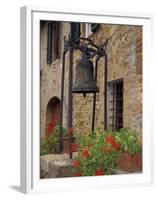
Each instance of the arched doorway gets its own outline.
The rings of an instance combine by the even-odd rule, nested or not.
[[[59,120],[60,114],[60,99],[58,97],[54,97],[50,99],[47,105],[46,118],[46,133],[47,135],[51,135],[55,126],[58,124],[60,119]]]

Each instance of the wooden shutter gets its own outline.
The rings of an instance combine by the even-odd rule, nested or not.
[[[53,31],[52,29],[53,33],[53,37],[52,42],[53,48],[52,52],[53,60],[57,59],[59,56],[59,27],[60,23],[58,22],[53,22]]]
[[[51,64],[52,62],[52,22],[48,22],[48,26],[46,27],[48,27],[47,32],[47,62],[46,60],[47,64]]]
[[[70,23],[70,37],[72,41],[73,42],[74,42],[78,39],[80,38],[80,23],[77,23],[74,22]]]
[[[91,25],[91,32],[94,32],[92,33],[96,32],[97,28],[98,30],[99,24],[93,23]]]

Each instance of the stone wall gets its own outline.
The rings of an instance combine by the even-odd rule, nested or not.
[[[95,34],[88,36],[98,45],[105,41],[108,37],[107,55],[108,53],[108,81],[114,80],[119,78],[123,78],[124,85],[123,92],[123,126],[128,127],[134,130],[141,135],[142,125],[142,26],[118,25],[101,24]],[[47,24],[43,23],[41,27],[41,72],[42,70],[41,80],[41,135],[45,135],[46,111],[47,105],[50,99],[54,96],[60,97],[61,75],[61,67],[63,43],[63,38],[69,34],[69,23],[63,22],[60,27],[60,57],[54,61],[51,65],[46,65],[46,50]],[[80,94],[73,94],[73,122],[75,133],[83,133],[91,130],[92,110],[93,94],[87,94],[85,98]],[[103,110],[104,84],[103,86],[104,78],[103,74],[104,72],[104,60],[103,58],[99,61],[97,85],[98,85],[100,91],[97,95],[96,110],[96,116],[95,127],[99,129],[103,130],[103,123],[104,115]],[[66,126],[67,116],[67,102],[68,70],[68,54],[66,60],[65,88],[64,93],[64,126]],[[74,66],[73,80],[75,80],[75,68],[79,53],[75,51],[74,56]],[[82,27],[82,35],[84,35],[83,29]]]
[[[40,64],[41,68],[40,77],[40,123],[40,130],[41,136],[45,135],[47,129],[46,124],[46,116],[47,106],[49,102],[53,97],[58,97],[60,100],[61,76],[61,66],[63,45],[63,39],[65,35],[68,35],[69,29],[68,23],[61,23],[60,30],[60,36],[59,41],[60,39],[59,47],[60,53],[59,58],[58,58],[51,63],[53,64],[47,64],[46,62],[47,48],[47,22],[41,22],[41,26],[40,43]],[[64,109],[64,113],[66,113],[67,108],[66,93],[65,91]],[[64,123],[66,126],[66,120],[64,116]]]

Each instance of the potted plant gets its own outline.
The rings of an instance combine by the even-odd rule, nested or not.
[[[118,143],[120,143],[121,151],[122,152],[119,158],[116,163],[117,164],[117,168],[122,170],[128,172],[142,171],[142,146],[140,138],[134,132],[129,129],[122,128],[115,136]]]
[[[66,129],[65,127],[62,127],[62,138],[63,146],[62,151],[65,153],[69,153],[70,151],[70,147],[73,152],[76,151],[77,146],[76,146],[75,142],[75,138],[76,137],[72,136],[71,143],[70,145],[70,135],[73,134],[73,129],[71,128]],[[50,137],[52,150],[53,153],[59,153],[59,125],[57,124],[53,130],[53,131]]]
[[[73,128],[68,128],[65,133],[63,139],[63,152],[65,153],[69,153],[70,151],[75,152],[77,151],[77,144],[75,142],[75,138],[73,134],[72,136],[73,132]],[[70,141],[71,139],[71,143]]]
[[[77,136],[78,153],[72,161],[73,169],[74,176],[95,176],[108,174],[112,174],[112,168],[115,168],[115,164],[117,159],[118,159],[120,153],[119,148],[120,150],[120,145],[116,142],[115,138],[111,133],[107,132],[93,132],[91,133]]]
[[[114,132],[108,131],[101,132],[97,131],[91,133],[83,134],[78,135],[76,139],[78,148],[78,153],[72,161],[73,169],[74,176],[78,176],[107,175],[115,173],[115,169],[123,170],[129,172],[137,171],[141,171],[141,144],[139,143],[137,135],[128,129],[122,129],[118,132]]]

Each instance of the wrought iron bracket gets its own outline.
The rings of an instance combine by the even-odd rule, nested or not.
[[[88,38],[80,37],[78,40],[74,41],[71,40],[70,35],[67,40],[64,37],[64,43],[62,69],[61,91],[61,109],[60,113],[59,134],[59,151],[61,154],[63,145],[62,140],[62,131],[63,111],[64,91],[65,61],[65,57],[67,52],[69,51],[69,74],[68,81],[69,79],[68,90],[68,120],[67,124],[68,128],[72,128],[73,124],[72,119],[72,113],[73,109],[72,106],[73,102],[72,95],[72,87],[73,67],[73,50],[78,50],[88,57],[88,59],[92,59],[92,58],[96,57],[95,68],[95,81],[97,81],[97,73],[98,63],[99,59],[103,57],[105,58],[104,79],[104,129],[106,129],[107,125],[107,97],[107,56],[106,49],[108,42],[108,40],[107,40],[99,46],[95,45],[93,41]],[[95,118],[96,99],[96,95],[94,92],[93,106],[92,127],[92,131],[94,130]],[[70,137],[70,160],[72,157],[71,145],[72,139],[72,134]]]
[[[100,58],[104,56],[106,51],[106,47],[108,42],[108,40],[107,40],[102,44],[99,46],[95,45],[92,40],[91,40],[88,38],[81,37],[77,40],[74,43],[71,39],[69,35],[69,39],[67,41],[64,37],[64,51],[66,51],[70,50],[70,48],[76,49],[80,51],[90,59],[96,56]],[[81,44],[82,39],[83,41]]]

